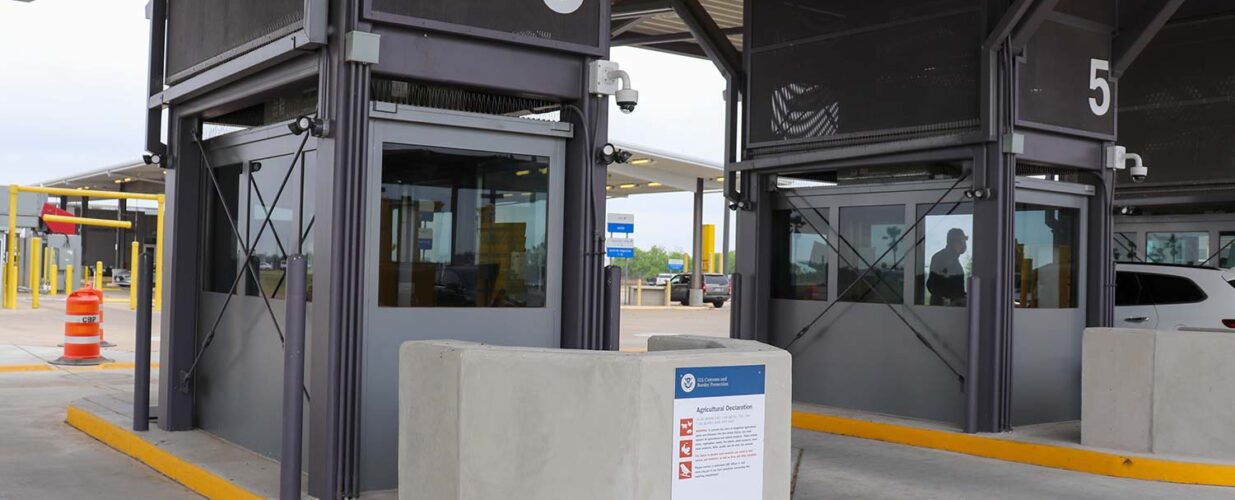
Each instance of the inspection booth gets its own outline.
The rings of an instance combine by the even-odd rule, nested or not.
[[[1173,15],[1198,16],[1175,2],[1116,0],[969,0],[856,2],[816,0],[800,2],[745,2],[740,52],[726,64],[722,42],[705,49],[731,80],[727,194],[737,212],[738,260],[732,334],[786,348],[794,355],[794,401],[926,419],[973,431],[1005,431],[1017,426],[1080,418],[1081,337],[1084,326],[1110,326],[1113,311],[1112,202],[1116,179],[1128,173],[1105,167],[1113,145],[1122,144],[1122,75],[1138,70],[1138,56]],[[1222,2],[1196,1],[1199,12],[1222,10]]]
[[[486,2],[482,16],[475,2],[387,0],[285,0],[258,2],[156,0],[152,5],[151,66],[147,160],[167,169],[168,224],[158,423],[165,430],[200,429],[274,459],[280,459],[281,406],[288,258],[304,254],[309,266],[308,347],[305,374],[305,468],[313,497],[336,498],[396,488],[398,345],[407,340],[452,339],[526,347],[598,349],[610,344],[614,330],[602,328],[602,261],[605,170],[592,153],[606,142],[607,97],[588,91],[588,63],[608,56],[609,3],[595,0]]]
[[[1143,157],[1150,174],[1141,184],[1123,178],[1116,188],[1116,213],[1113,251],[1116,260],[1227,267],[1235,267],[1235,150],[1235,61],[1235,7],[1226,2],[1211,3],[1186,1],[1120,81],[1120,142]]]

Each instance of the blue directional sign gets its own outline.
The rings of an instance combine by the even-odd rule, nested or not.
[[[611,238],[606,241],[607,255],[611,258],[633,258],[635,254],[634,240],[630,238]]]
[[[628,234],[634,232],[634,225],[630,223],[620,223],[608,222],[607,225],[607,231],[610,233],[623,233]]]
[[[611,213],[607,215],[607,232],[612,233],[616,233],[629,234],[634,232],[634,218],[633,214],[625,214]]]

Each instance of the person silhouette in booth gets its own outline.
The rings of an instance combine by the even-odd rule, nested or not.
[[[966,252],[968,237],[961,228],[951,228],[947,234],[947,243],[945,247],[933,255],[930,262],[928,278],[926,284],[931,296],[929,305],[952,306],[962,306],[966,304],[965,271],[960,262],[960,256]]]

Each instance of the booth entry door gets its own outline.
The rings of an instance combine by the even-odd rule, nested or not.
[[[1018,182],[1014,223],[1012,369],[1012,425],[1024,425],[1080,419],[1081,338],[1086,323],[1085,242],[1088,194],[1082,189],[1070,190],[1044,183],[1040,187]]]
[[[391,436],[397,435],[399,348],[405,341],[447,339],[515,346],[554,348],[561,346],[561,282],[561,277],[565,141],[570,128],[562,123],[399,106],[387,119],[372,119],[369,165],[366,258],[366,321],[364,337],[362,480],[366,489],[396,487],[397,448]]]

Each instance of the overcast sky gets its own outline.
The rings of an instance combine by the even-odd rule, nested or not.
[[[145,0],[37,0],[31,3],[0,0],[0,184],[41,182],[120,163],[135,161],[143,151],[146,64],[149,25],[144,16]],[[723,79],[709,61],[628,48],[615,48],[611,57],[630,73],[635,87],[641,94],[637,111],[627,116],[611,109],[610,141],[640,146],[721,164],[723,143]],[[675,193],[610,200],[609,211],[636,215],[636,246],[658,245],[685,250],[690,248],[691,195]],[[723,202],[719,193],[705,196],[705,223],[721,224]]]

